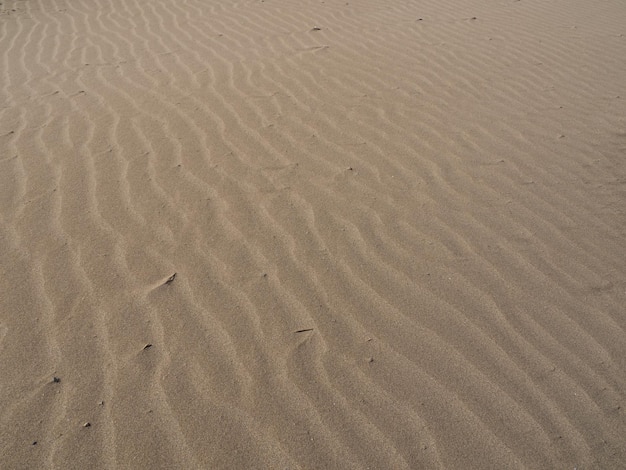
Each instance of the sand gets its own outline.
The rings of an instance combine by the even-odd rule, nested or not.
[[[428,0],[3,0],[0,9],[0,466],[4,469],[74,468],[167,469],[421,469],[626,469],[626,4],[621,0]]]

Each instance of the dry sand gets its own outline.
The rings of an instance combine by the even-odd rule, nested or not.
[[[0,464],[1,469],[72,468],[509,469],[626,468],[626,3],[622,0],[322,0],[1,0],[0,21]]]

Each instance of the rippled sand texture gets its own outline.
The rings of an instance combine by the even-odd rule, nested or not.
[[[204,468],[401,469],[624,468],[626,464],[626,88],[626,4],[622,1],[468,0],[298,0],[2,0],[0,15],[0,453],[3,468]]]

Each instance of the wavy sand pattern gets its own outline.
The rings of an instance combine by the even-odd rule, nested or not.
[[[621,0],[587,1],[233,0],[2,0],[0,11],[0,453],[3,468],[481,468],[624,468],[626,464],[626,192],[626,7]]]

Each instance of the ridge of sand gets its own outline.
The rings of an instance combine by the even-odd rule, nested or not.
[[[620,1],[327,1],[2,0],[0,14],[0,459],[2,468],[623,468],[626,464],[626,252],[624,215],[626,166],[626,5]]]

